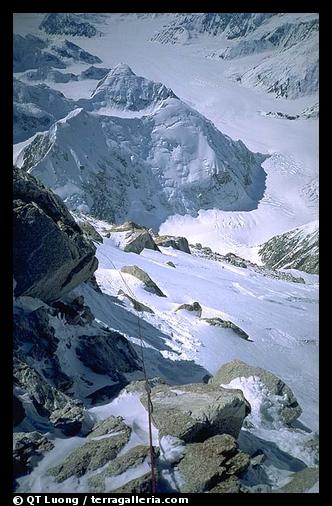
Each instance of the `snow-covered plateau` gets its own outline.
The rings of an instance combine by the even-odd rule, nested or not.
[[[314,13],[182,13],[108,14],[22,13],[14,15],[14,153],[14,487],[17,492],[111,492],[151,493],[151,452],[149,448],[148,405],[153,404],[152,429],[158,492],[278,493],[319,492],[319,418],[318,337],[319,244],[318,115],[319,15]],[[148,396],[143,374],[149,378]]]

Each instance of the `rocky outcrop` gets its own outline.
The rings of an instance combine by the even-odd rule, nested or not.
[[[308,467],[295,473],[287,484],[280,488],[272,491],[275,493],[305,493],[309,491],[314,485],[318,484],[319,478],[319,468],[312,468]]]
[[[108,465],[104,471],[96,475],[89,480],[89,485],[93,487],[96,491],[101,492],[105,492],[105,479],[110,477],[119,475],[143,463],[148,459],[150,452],[150,446],[140,445],[133,448],[132,447],[129,451],[122,455],[117,457]],[[155,451],[155,455],[157,455],[159,451]]]
[[[283,400],[280,409],[280,414],[286,424],[290,424],[296,420],[301,414],[302,410],[295,397],[292,391],[282,380],[272,373],[262,368],[252,366],[240,360],[234,360],[223,365],[210,380],[209,384],[214,386],[223,385],[227,385],[236,378],[242,377],[247,378],[253,376],[259,377],[262,383],[272,395],[280,396]]]
[[[43,454],[53,448],[54,444],[47,437],[36,431],[32,432],[15,432],[13,435],[13,466],[14,476],[17,477],[29,473],[37,463],[37,462],[43,458]]]
[[[124,297],[125,298],[129,300],[136,311],[143,312],[147,312],[153,314],[154,314],[154,312],[151,308],[140,302],[135,299],[126,293],[121,289],[118,292],[118,296]]]
[[[61,369],[58,357],[56,352],[59,339],[55,335],[54,328],[50,325],[49,320],[50,315],[48,307],[42,305],[35,310],[28,312],[23,309],[16,306],[14,307],[13,330],[13,346],[15,357],[24,362],[29,364],[33,364],[37,361],[40,365],[39,370],[45,379],[49,379],[55,387],[65,390],[71,386],[71,380]]]
[[[210,325],[225,328],[229,328],[231,329],[243,339],[247,340],[251,340],[250,339],[247,333],[242,329],[232,322],[230,321],[224,320],[218,317],[215,317],[211,318],[203,318],[200,320],[204,321]]]
[[[171,267],[176,268],[175,264],[171,261],[167,261],[166,264],[167,265]]]
[[[263,262],[268,266],[276,269],[285,268],[292,268],[314,274],[319,274],[319,229],[318,220],[284,233],[273,237],[260,247],[259,253]]]
[[[214,487],[209,490],[209,493],[240,493],[241,487],[240,480],[235,476],[230,476],[230,477],[224,480]]]
[[[65,35],[89,37],[89,38],[95,36],[97,32],[96,28],[90,23],[84,20],[80,15],[72,13],[48,13],[44,18],[40,24],[38,29],[44,30],[46,33],[54,35]],[[102,62],[99,58],[97,62]]]
[[[122,486],[112,491],[112,493],[121,493],[140,494],[144,494],[142,493],[148,494],[152,493],[151,473],[150,472],[143,475],[128,482]]]
[[[227,434],[213,436],[202,443],[191,444],[187,445],[184,457],[178,465],[179,472],[184,482],[180,481],[180,491],[184,493],[200,493],[209,490],[216,492],[219,490],[210,490],[217,487],[219,483],[221,488],[227,489],[238,487],[240,483],[233,477],[240,474],[248,468],[250,461],[249,455],[238,451],[238,445],[234,438]]]
[[[175,309],[175,311],[184,310],[191,312],[193,312],[199,317],[201,317],[202,313],[202,308],[199,302],[194,302],[191,304],[182,304]]]
[[[77,221],[80,227],[84,234],[89,240],[94,241],[99,243],[103,243],[103,237],[99,234],[95,228],[90,222],[86,220],[82,220],[78,219]]]
[[[62,482],[72,476],[80,477],[89,471],[95,470],[103,466],[109,461],[114,459],[129,440],[131,431],[130,427],[126,427],[126,429],[120,433],[103,439],[89,441],[82,446],[72,451],[66,458],[63,463],[51,469],[48,473],[55,477],[56,482]]]
[[[250,412],[250,407],[240,390],[221,389],[211,385],[197,383],[179,386],[157,385],[151,389],[151,399],[153,406],[153,412],[154,422],[159,430],[159,436],[170,435],[181,439],[186,443],[202,441],[213,435],[225,433],[237,437],[245,418]],[[147,408],[147,395],[142,395],[141,402]]]
[[[66,322],[70,325],[78,325],[83,327],[90,324],[95,320],[94,316],[89,307],[84,304],[84,296],[79,296],[68,302],[57,301],[52,304],[52,306],[56,311],[57,314],[64,318]]]
[[[101,331],[101,328],[99,333],[94,335],[89,334],[85,335],[81,335],[76,348],[76,352],[82,363],[93,371],[98,374],[108,374],[113,380],[123,386],[126,382],[120,373],[127,372],[133,372],[139,368],[138,364],[139,360],[137,355],[127,339],[120,333],[106,329]]]
[[[139,267],[135,265],[133,266],[125,266],[121,268],[121,272],[132,275],[144,283],[144,289],[149,292],[161,297],[166,297],[166,296],[160,289],[156,284],[145,271],[139,268]]]
[[[71,398],[56,388],[51,385],[36,371],[23,362],[15,358],[14,361],[14,384],[20,386],[28,395],[33,405],[40,416],[47,417],[55,429],[59,429],[66,435],[70,436],[79,433],[77,432],[86,433],[89,429],[91,421],[85,411],[83,404],[79,401]]]
[[[110,435],[116,432],[127,431],[127,426],[124,422],[123,418],[119,416],[112,416],[102,421],[97,423],[93,428],[92,433],[91,431],[87,438],[95,438],[106,435]]]
[[[191,254],[188,241],[185,237],[179,237],[166,235],[164,236],[156,236],[154,239],[155,243],[159,246],[166,247],[171,247],[175,249]]]
[[[275,279],[280,279],[285,281],[304,284],[305,280],[301,277],[297,275],[296,276],[288,272],[283,271],[263,265],[258,265],[233,253],[229,253],[225,255],[212,251],[210,247],[203,247],[199,242],[194,245],[191,245],[191,251],[193,255],[200,257],[206,258],[223,263],[226,262],[241,268],[249,268],[254,271],[259,273],[261,275]]]
[[[97,268],[98,262],[95,256],[96,249],[92,243],[85,238],[83,233],[71,216],[59,197],[45,187],[29,174],[14,167],[13,171],[14,245],[13,253],[14,275],[16,281],[15,296],[26,295],[39,298],[46,302],[53,301],[61,297],[78,285],[91,277]]]
[[[247,264],[246,261],[237,255],[233,253],[228,253],[224,256],[224,260],[229,263],[235,266],[243,268],[247,268]]]

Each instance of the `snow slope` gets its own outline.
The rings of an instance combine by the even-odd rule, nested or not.
[[[236,358],[274,372],[290,386],[304,411],[294,429],[287,428],[277,416],[279,399],[275,399],[266,391],[257,378],[234,380],[228,387],[241,388],[252,405],[252,412],[240,435],[240,446],[251,453],[257,449],[263,450],[267,457],[260,477],[249,475],[245,476],[246,484],[267,483],[275,487],[281,486],[288,481],[292,473],[307,466],[317,466],[317,456],[308,444],[318,429],[318,276],[310,275],[303,284],[268,277],[250,268],[240,268],[225,262],[202,258],[169,248],[161,248],[161,252],[146,249],[139,255],[122,251],[104,236],[104,242],[97,247],[99,266],[96,276],[103,293],[97,293],[90,285],[81,285],[74,292],[83,296],[95,315],[98,323],[121,331],[139,351],[140,342],[137,336],[138,316],[127,299],[121,299],[117,296],[119,289],[132,292],[135,298],[152,309],[154,314],[144,312],[139,314],[144,344],[144,356],[149,378],[158,376],[173,384],[199,382],[207,373],[213,374],[225,363]],[[85,442],[80,438],[71,438],[65,448],[60,440],[56,440],[55,449],[48,453],[30,475],[19,479],[19,492],[72,491],[89,492],[87,481],[91,474],[80,480],[71,478],[62,484],[56,484],[47,474],[47,469],[64,459],[59,448],[66,451]],[[100,420],[112,415],[122,416],[133,429],[133,435],[126,448],[147,442],[147,415],[135,395],[124,393],[111,402],[90,408],[90,412]],[[242,339],[230,329],[210,326],[191,313],[175,310],[180,304],[198,301],[202,307],[202,317],[220,317],[232,321],[248,333],[251,341]],[[136,265],[145,270],[167,297],[159,297],[144,290],[142,283],[128,274],[119,273],[124,265]],[[102,235],[108,223],[88,218]],[[142,372],[127,373],[128,379],[141,379]],[[154,431],[154,442],[159,446],[158,433]],[[110,490],[119,485],[116,481],[109,483]],[[166,264],[170,259],[175,265],[175,269]],[[137,473],[142,474],[149,468],[141,468]],[[127,474],[122,480],[131,479]],[[303,274],[294,270],[296,276]]]

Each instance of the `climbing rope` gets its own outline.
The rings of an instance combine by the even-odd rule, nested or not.
[[[140,342],[141,356],[142,370],[144,378],[145,384],[145,389],[147,394],[148,416],[149,447],[150,462],[151,474],[151,489],[153,495],[157,492],[156,464],[155,455],[153,444],[152,432],[153,410],[153,406],[151,398],[151,390],[145,364],[144,353],[145,343],[143,339],[141,324],[141,319],[138,310],[134,308],[137,318],[138,334]],[[105,253],[99,251],[99,253],[107,259],[113,267],[119,274],[123,283],[127,289],[132,298],[136,300],[136,296],[135,295],[122,275],[121,270],[117,269],[112,259],[108,257]]]

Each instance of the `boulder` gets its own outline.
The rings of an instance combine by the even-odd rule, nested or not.
[[[121,289],[118,292],[118,296],[121,296],[127,298],[131,303],[135,310],[141,312],[147,312],[153,314],[154,314],[154,312],[151,308],[140,302],[135,299],[126,293]]]
[[[153,406],[153,414],[154,422],[159,430],[159,436],[170,435],[181,439],[186,443],[202,441],[214,435],[225,433],[237,437],[242,426],[244,419],[250,412],[250,407],[240,390],[220,389],[208,384],[199,383],[177,386],[157,385],[151,389],[151,399]],[[144,393],[141,397],[142,404],[147,407],[147,397]]]
[[[154,239],[157,246],[167,247],[171,247],[175,249],[191,254],[188,241],[185,237],[179,237],[166,235],[164,236],[156,236]]]
[[[131,252],[139,254],[141,252],[146,248],[151,250],[160,251],[158,247],[155,243],[148,231],[144,230],[140,231],[134,231],[128,235],[126,239],[126,243],[123,249],[126,252]]]
[[[135,277],[141,281],[142,281],[144,285],[144,289],[149,292],[161,297],[166,297],[165,295],[156,284],[145,271],[139,268],[139,267],[135,265],[133,266],[125,266],[121,268],[121,272],[129,274]]]
[[[117,457],[108,465],[104,471],[92,477],[89,481],[89,485],[91,486],[99,492],[105,492],[105,479],[114,476],[119,475],[141,464],[149,458],[150,452],[149,446],[139,445],[131,449],[123,455]]]
[[[227,385],[236,378],[242,377],[246,378],[254,376],[259,377],[262,382],[270,393],[284,398],[281,408],[280,414],[286,424],[290,424],[296,420],[301,415],[302,411],[292,391],[282,380],[272,373],[262,368],[249,365],[240,360],[234,360],[223,365],[210,380],[209,384],[214,386],[223,385]]]
[[[29,473],[37,463],[43,456],[44,452],[51,450],[54,446],[54,444],[47,437],[36,431],[32,432],[14,432],[13,437],[13,466],[14,476],[17,477]]]
[[[136,253],[139,254],[145,249],[150,249],[160,251],[154,240],[148,230],[144,227],[133,222],[126,222],[120,225],[115,225],[110,229],[106,231],[106,237],[114,237],[116,240],[117,234],[119,238],[119,246],[123,251]],[[123,233],[127,233],[123,236]]]
[[[59,298],[92,276],[98,265],[95,255],[96,248],[84,235],[59,197],[29,174],[20,169],[13,167],[13,220],[14,230],[13,253],[14,275],[16,281],[15,296],[26,295],[39,298],[45,302],[50,302]]]
[[[95,470],[103,466],[108,462],[116,457],[121,450],[128,442],[130,437],[131,429],[127,426],[126,429],[120,433],[109,437],[97,440],[90,440],[82,446],[73,450],[66,458],[63,463],[49,470],[49,474],[53,476],[57,482],[62,482],[71,476],[82,477],[86,472]]]
[[[201,320],[206,322],[207,323],[212,326],[216,326],[224,328],[229,328],[231,329],[243,339],[248,340],[250,340],[248,334],[235,324],[233,322],[221,319],[220,317],[215,317],[211,318],[201,318]]]
[[[166,264],[167,265],[171,267],[176,268],[175,264],[171,261],[167,261]]]
[[[175,311],[184,310],[196,313],[197,317],[201,317],[202,312],[202,308],[199,302],[194,302],[191,304],[182,304],[175,309]]]
[[[225,480],[228,480],[230,476],[240,474],[248,467],[250,460],[248,455],[238,451],[238,444],[232,436],[224,434],[212,437],[201,443],[191,444],[187,445],[185,455],[178,465],[178,469],[182,479],[180,482],[180,491],[184,493],[200,493],[209,490]],[[242,465],[233,465],[236,459]]]

